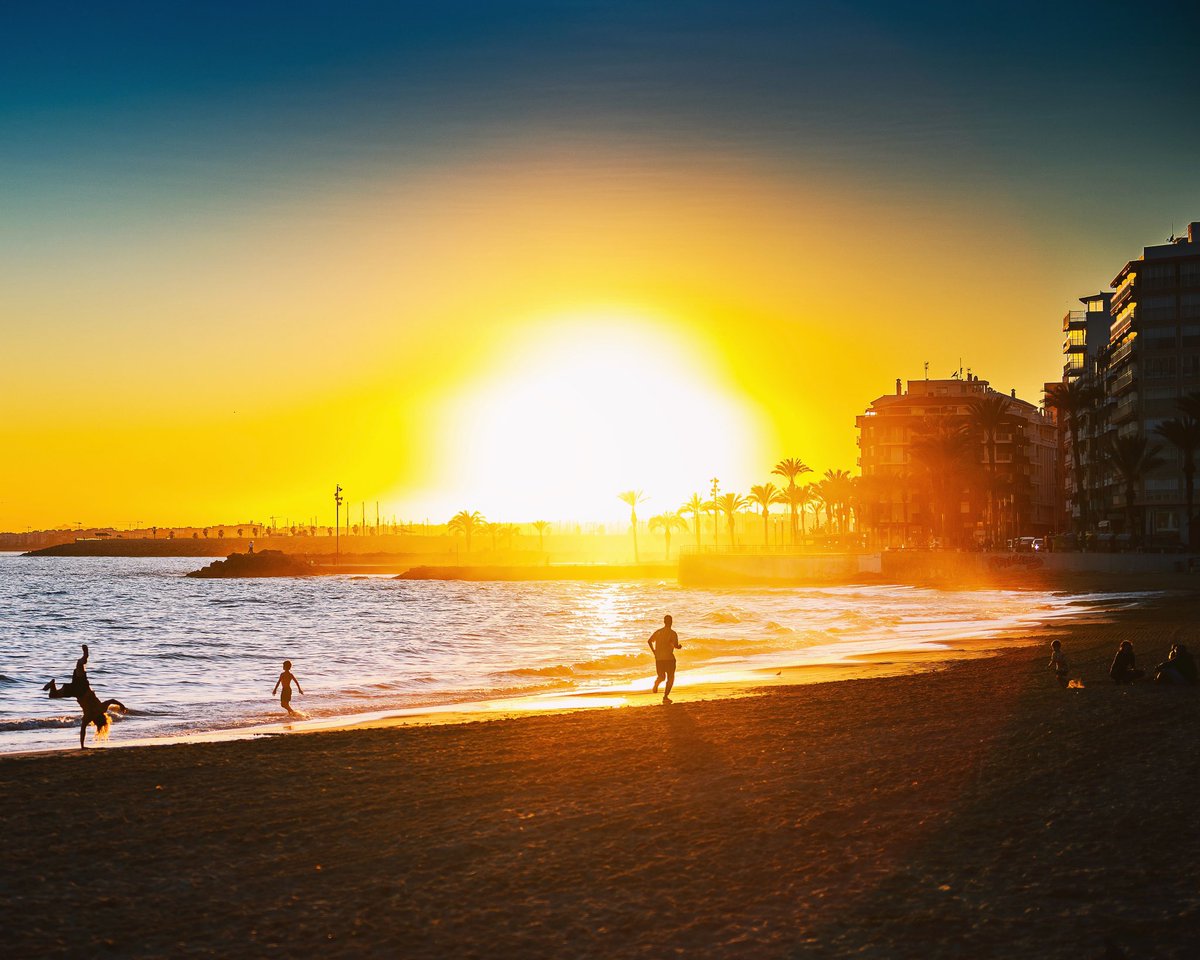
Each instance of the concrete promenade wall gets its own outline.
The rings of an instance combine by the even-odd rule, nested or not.
[[[679,583],[684,586],[743,585],[799,585],[854,582],[879,580],[879,554],[760,554],[684,553],[679,560]]]
[[[1106,590],[1186,589],[1200,588],[1200,559],[1189,567],[1190,556],[1184,554],[1089,553],[988,554],[930,551],[887,551],[880,556],[881,579],[886,582],[960,586],[1028,587],[1073,589],[1093,585]]]

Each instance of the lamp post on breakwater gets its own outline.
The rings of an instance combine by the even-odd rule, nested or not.
[[[335,493],[334,497],[335,503],[335,568],[339,563],[339,547],[340,513],[340,505],[343,501],[341,485],[335,485]]]

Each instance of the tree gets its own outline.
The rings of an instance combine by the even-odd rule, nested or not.
[[[700,497],[698,493],[693,493],[689,500],[684,503],[680,509],[680,513],[688,512],[692,514],[695,527],[696,546],[698,551],[701,546],[701,515],[708,507],[705,501]]]
[[[973,443],[965,424],[952,425],[939,420],[932,429],[914,437],[911,446],[912,457],[926,469],[928,476],[931,510],[935,521],[931,526],[944,545],[951,539],[958,540],[958,530],[950,537],[948,518],[952,505],[956,506],[967,473],[973,462]]]
[[[764,546],[769,546],[769,510],[771,505],[778,504],[784,504],[788,502],[785,496],[771,483],[751,486],[749,500],[760,508],[763,522],[764,538]]]
[[[534,521],[532,525],[538,533],[539,541],[539,552],[544,552],[544,536],[546,531],[550,525],[549,521],[541,520]]]
[[[1159,454],[1159,446],[1150,444],[1145,436],[1135,435],[1126,437],[1114,436],[1109,442],[1107,451],[1108,461],[1124,481],[1125,489],[1125,502],[1127,514],[1127,528],[1134,546],[1141,542],[1141,530],[1136,521],[1136,487],[1143,477],[1152,472],[1165,462]]]
[[[687,531],[687,521],[677,512],[672,513],[668,512],[654,516],[650,520],[648,526],[651,531],[662,530],[665,540],[665,552],[666,560],[670,561],[670,545],[672,531],[678,529]]]
[[[1200,421],[1186,413],[1181,417],[1163,422],[1155,428],[1155,433],[1169,442],[1179,450],[1181,458],[1185,489],[1186,513],[1185,527],[1182,533],[1184,541],[1190,548],[1195,546],[1196,538],[1193,533],[1194,501],[1195,455],[1200,445]]]
[[[727,521],[731,549],[735,544],[735,518],[737,512],[747,506],[748,502],[744,497],[735,493],[726,493],[718,496],[714,502],[718,510],[725,514]]]
[[[640,562],[638,553],[637,534],[637,522],[636,507],[646,499],[641,491],[635,490],[630,490],[618,494],[618,498],[629,506],[631,511],[630,520],[633,538],[634,556],[635,564]]]
[[[778,462],[770,472],[785,477],[788,483],[784,493],[790,512],[792,544],[795,545],[798,531],[797,518],[797,502],[794,496],[797,486],[795,481],[798,476],[812,472],[811,468],[797,458],[788,458]]]
[[[1077,532],[1085,532],[1089,527],[1089,502],[1081,444],[1081,433],[1083,422],[1101,395],[1097,387],[1084,377],[1067,382],[1054,384],[1046,390],[1045,404],[1058,412],[1060,420],[1065,420],[1071,440],[1071,456],[1076,498],[1080,513]]]
[[[471,550],[471,542],[473,534],[483,528],[486,522],[482,514],[477,511],[471,511],[461,510],[448,521],[447,526],[448,531],[453,534],[463,534],[465,541],[465,548],[468,555]]]
[[[825,492],[827,516],[831,507],[838,520],[838,527],[839,533],[844,535],[847,531],[849,507],[851,496],[851,478],[848,471],[831,469],[825,471],[823,483]]]
[[[986,450],[989,479],[987,487],[987,533],[989,541],[995,541],[995,521],[994,498],[996,479],[997,436],[999,431],[1009,420],[1010,399],[997,392],[989,390],[984,396],[972,398],[969,403],[968,422],[981,436]]]

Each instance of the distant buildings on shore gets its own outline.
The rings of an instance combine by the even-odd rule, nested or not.
[[[1200,549],[1200,523],[1189,524],[1189,509],[1194,509],[1194,459],[1200,446],[1200,222],[1192,222],[1185,236],[1143,249],[1142,256],[1123,265],[1107,289],[1080,297],[1081,308],[1063,316],[1063,379],[1046,385],[1042,406],[992,390],[988,382],[970,374],[945,380],[896,381],[896,393],[878,397],[857,420],[860,451],[860,521],[877,547],[1010,545],[1022,539],[1061,535],[1060,546],[1178,548],[1181,544]]]
[[[1191,222],[1184,236],[1144,249],[1140,257],[1123,265],[1112,280],[1113,291],[1081,298],[1087,309],[1064,317],[1064,369],[1062,385],[1047,385],[1048,396],[1068,395],[1063,408],[1064,516],[1069,527],[1081,537],[1166,547],[1197,540],[1188,522],[1188,462],[1194,455],[1198,428],[1185,409],[1190,395],[1200,395],[1200,222]],[[1128,462],[1131,447],[1135,453],[1142,441],[1146,447],[1142,462]]]
[[[919,547],[934,543],[952,547],[1001,546],[1021,537],[1044,537],[1054,532],[1058,497],[1058,434],[1056,422],[1033,403],[993,390],[988,382],[968,373],[963,377],[935,380],[910,380],[904,390],[898,378],[895,393],[877,398],[857,420],[862,476],[860,483],[860,521],[878,548]]]

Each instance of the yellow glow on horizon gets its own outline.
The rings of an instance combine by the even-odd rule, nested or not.
[[[816,470],[855,467],[854,416],[901,377],[948,374],[959,362],[1029,397],[1058,361],[1055,324],[1042,322],[1047,270],[1016,219],[980,200],[896,193],[828,172],[775,171],[736,157],[523,144],[518,148],[398,175],[344,180],[253,208],[198,210],[185,231],[170,217],[65,240],[60,261],[20,273],[0,291],[9,353],[0,446],[13,469],[0,485],[0,530],[84,524],[263,522],[271,514],[332,524],[332,484],[341,482],[357,511],[442,522],[456,509],[478,509],[497,520],[621,518],[618,490],[645,489],[648,514],[665,511],[718,475],[726,491],[772,480],[769,467],[781,457],[800,457]],[[1015,330],[1013,317],[1046,333],[1042,344]]]
[[[416,497],[437,517],[461,509],[480,509],[485,515],[524,520],[621,519],[629,514],[616,495],[625,489],[642,489],[649,498],[640,511],[645,516],[676,509],[693,490],[701,492],[715,469],[730,483],[754,474],[746,467],[765,457],[760,419],[734,391],[724,370],[676,325],[631,310],[598,309],[553,317],[532,326],[488,365],[492,372],[467,378],[464,389],[446,402],[437,425],[444,457],[437,489]]]

